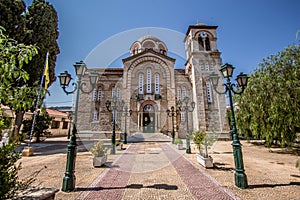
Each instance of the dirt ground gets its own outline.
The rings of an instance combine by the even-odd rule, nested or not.
[[[273,148],[269,149],[260,144],[250,143],[246,141],[242,141],[242,147],[245,169],[248,179],[249,188],[243,190],[234,186],[234,164],[232,150],[231,141],[219,141],[211,148],[211,155],[214,160],[215,168],[211,169],[206,169],[202,167],[200,168],[213,177],[223,186],[237,195],[242,199],[270,199],[274,200],[291,199],[295,200],[300,198],[300,171],[295,168],[295,163],[299,156],[291,154],[288,150],[279,148]],[[18,175],[22,179],[29,176],[39,169],[44,169],[36,177],[37,181],[33,184],[43,187],[51,187],[61,189],[62,181],[64,176],[66,161],[66,153],[54,153],[49,155],[37,154],[31,157],[24,157],[20,160],[22,163],[22,169]],[[95,169],[92,165],[92,155],[88,152],[78,152],[76,159],[76,191],[68,193],[60,191],[56,194],[56,199],[75,199],[87,187],[107,168],[111,165],[111,163],[121,155],[122,151],[117,151],[117,155],[109,155],[108,158],[107,166]],[[192,154],[184,155],[198,165],[195,154],[196,150],[193,147]]]
[[[251,141],[253,142],[242,141],[243,161],[244,159],[245,173],[247,174],[249,189],[240,189],[234,186],[234,162],[232,150],[231,141],[218,141],[216,145],[211,150],[211,155],[214,159],[215,169],[203,169],[222,184],[226,188],[227,188],[237,195],[242,199],[268,199],[277,200],[287,199],[300,200],[300,171],[294,167],[297,159],[300,159],[299,155],[293,155],[288,149],[276,148],[265,148],[260,141]],[[187,156],[196,163],[195,156],[192,154]]]

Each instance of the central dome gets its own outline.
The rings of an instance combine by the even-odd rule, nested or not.
[[[151,40],[157,42],[162,42],[160,39],[152,35],[146,35],[142,37],[137,40],[137,41],[142,43],[143,41],[147,40]]]
[[[143,51],[147,49],[150,49],[163,54],[166,55],[167,53],[167,48],[164,42],[163,42],[158,38],[154,36],[150,35],[147,35],[140,38],[135,42],[131,45],[130,50],[130,54],[133,55],[134,55]]]

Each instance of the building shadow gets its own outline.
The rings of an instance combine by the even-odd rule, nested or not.
[[[281,187],[295,185],[300,186],[300,182],[289,182],[291,183],[283,184],[261,184],[249,185],[248,189],[264,188],[268,188]]]
[[[100,187],[82,188],[76,188],[75,191],[95,191],[108,190],[125,189],[134,189],[151,188],[155,189],[172,190],[177,190],[178,188],[179,187],[175,185],[161,184],[157,184],[146,186],[145,186],[142,184],[131,184],[123,187]]]

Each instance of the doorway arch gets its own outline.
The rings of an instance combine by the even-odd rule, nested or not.
[[[156,124],[155,123],[155,107],[151,104],[146,104],[143,106],[142,123],[142,129],[144,133],[154,133],[155,131]]]

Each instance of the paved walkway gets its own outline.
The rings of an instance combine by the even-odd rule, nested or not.
[[[167,199],[165,200],[174,199],[222,199],[239,199],[235,195],[221,187],[216,181],[187,159],[171,146],[167,143],[151,143],[136,143],[130,144],[126,151],[113,163],[111,168],[104,169],[104,172],[76,199],[100,199],[111,200],[128,199],[132,200],[137,199]]]

